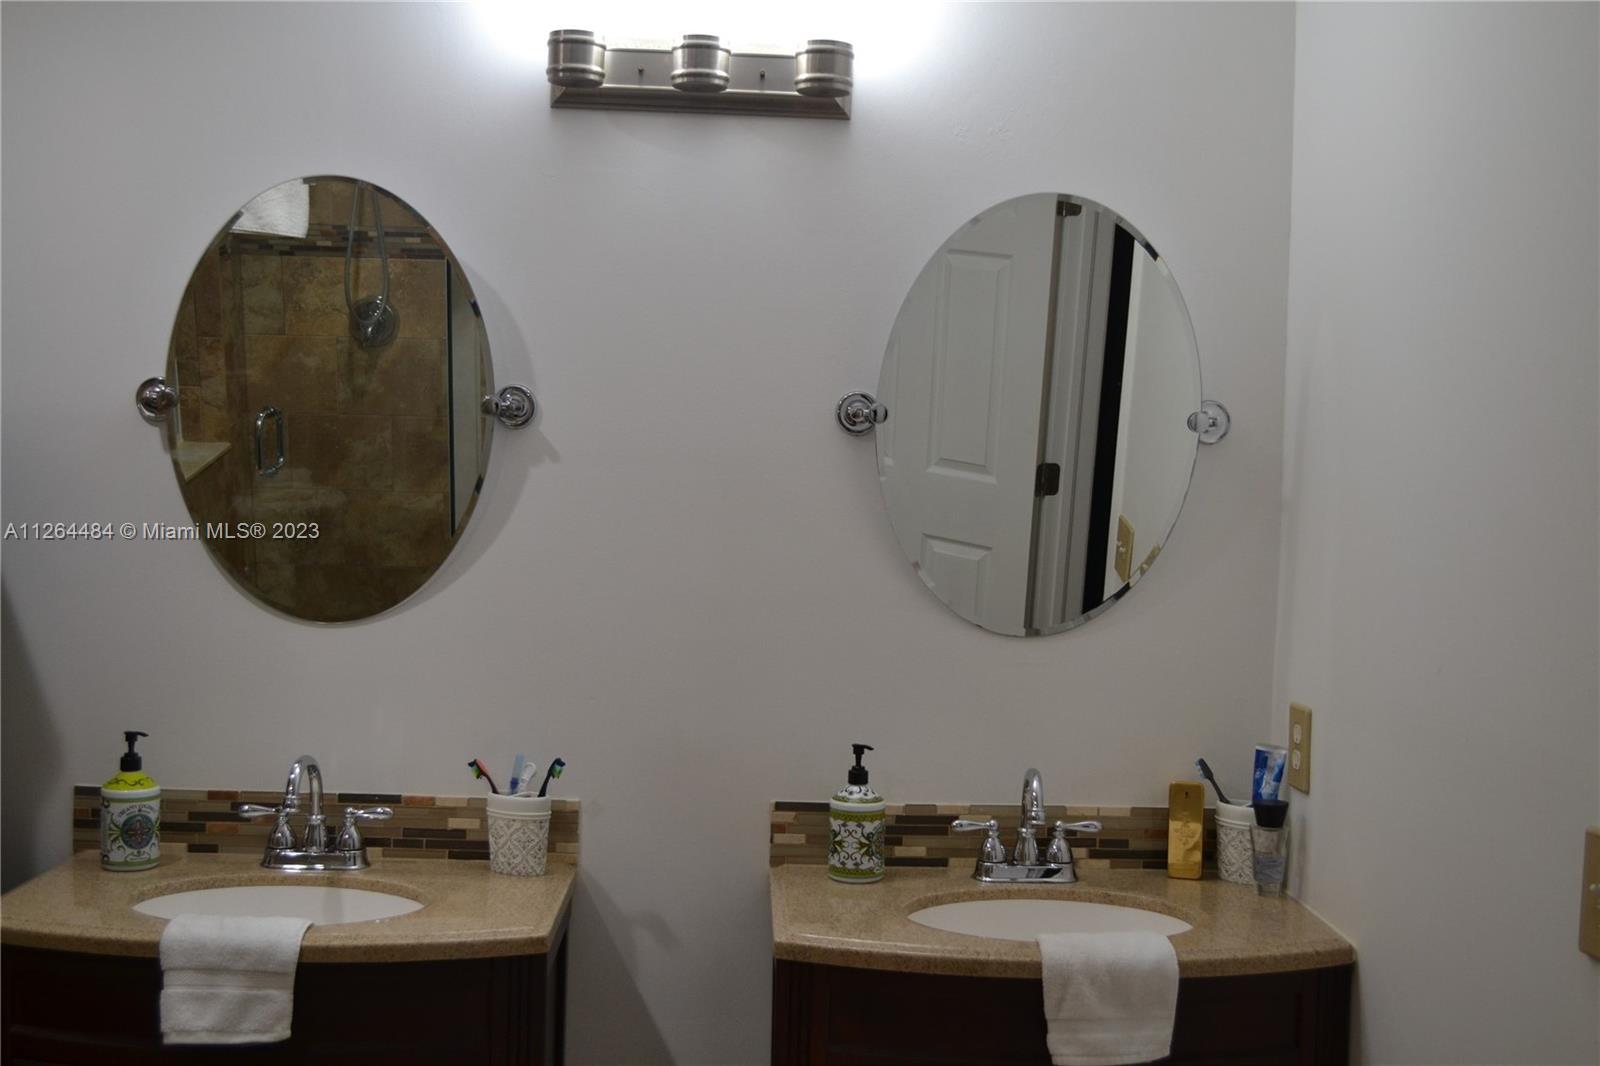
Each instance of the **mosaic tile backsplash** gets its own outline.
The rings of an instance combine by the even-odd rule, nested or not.
[[[926,867],[970,866],[975,861],[984,835],[980,832],[953,832],[949,825],[958,818],[997,819],[1008,852],[1014,843],[1020,821],[1018,804],[888,804],[884,840],[887,866]],[[1101,833],[1070,836],[1076,863],[1083,869],[1165,869],[1167,865],[1167,807],[1047,806],[1047,821],[1096,819],[1104,825]],[[775,801],[770,812],[770,865],[826,864],[828,844],[828,803]],[[1205,874],[1215,876],[1215,811],[1205,810]],[[1048,843],[1049,831],[1039,832],[1041,854]]]
[[[484,797],[341,792],[324,796],[329,827],[337,827],[347,806],[391,806],[396,816],[389,821],[362,823],[362,833],[371,856],[488,862],[489,854]],[[246,819],[235,810],[243,802],[274,806],[282,802],[282,791],[162,788],[162,843],[183,843],[192,852],[262,854],[274,819]],[[100,786],[80,785],[73,788],[73,851],[99,850]],[[553,798],[549,852],[576,860],[579,848],[579,800]]]

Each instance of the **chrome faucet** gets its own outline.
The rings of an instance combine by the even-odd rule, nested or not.
[[[973,875],[974,879],[988,883],[1005,883],[1045,881],[1055,884],[1073,883],[1078,880],[1067,832],[1100,832],[1103,824],[1093,820],[1076,822],[1054,821],[1051,838],[1043,863],[1039,861],[1036,831],[1052,824],[1047,820],[1040,773],[1031,767],[1025,775],[1021,800],[1018,835],[1010,863],[1006,861],[1005,850],[1000,838],[998,821],[992,818],[984,821],[960,819],[951,823],[954,831],[985,831],[986,835]]]
[[[268,868],[290,870],[349,870],[365,868],[370,865],[358,827],[361,820],[387,820],[394,815],[389,807],[360,808],[348,806],[333,849],[327,847],[327,828],[325,819],[323,779],[318,761],[312,755],[302,755],[291,765],[281,805],[276,807],[247,804],[237,805],[236,812],[247,818],[273,817],[277,820],[269,836],[261,865]],[[291,815],[304,813],[305,823],[299,847],[295,846]],[[304,780],[309,795],[303,803],[301,788]]]
[[[1020,866],[1038,865],[1038,851],[1035,831],[1045,825],[1045,806],[1043,798],[1041,777],[1037,769],[1029,768],[1025,775],[1021,797],[1019,831],[1013,854],[1013,864]]]
[[[326,830],[323,803],[323,782],[319,764],[312,755],[302,755],[291,765],[281,807],[285,815],[301,811],[300,784],[303,777],[309,785],[310,808],[307,814],[302,848],[307,851],[326,851]]]

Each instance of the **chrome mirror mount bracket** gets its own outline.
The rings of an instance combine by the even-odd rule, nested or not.
[[[852,392],[840,399],[835,409],[835,417],[841,429],[850,435],[859,436],[873,431],[876,426],[886,421],[889,416],[888,409],[871,394],[864,392]]]
[[[1231,427],[1231,416],[1228,410],[1221,402],[1213,400],[1203,400],[1199,411],[1190,413],[1187,418],[1187,426],[1191,431],[1196,433],[1201,444],[1212,445],[1222,440],[1228,433]]]
[[[538,405],[531,391],[523,385],[512,384],[502,387],[496,394],[486,395],[482,402],[483,413],[495,417],[501,424],[511,428],[519,428],[531,422],[538,413]]]
[[[155,424],[169,421],[178,404],[178,393],[175,387],[166,383],[163,377],[146,378],[136,389],[135,402],[141,416],[148,422]]]

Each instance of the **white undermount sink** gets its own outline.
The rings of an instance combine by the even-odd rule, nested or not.
[[[133,909],[147,915],[168,919],[184,914],[194,914],[248,917],[284,917],[307,918],[315,924],[330,924],[373,921],[411,913],[423,907],[421,902],[390,893],[325,885],[248,885],[183,891],[155,897],[135,904]]]
[[[1032,941],[1041,933],[1083,932],[1088,933],[1150,931],[1170,936],[1191,930],[1191,924],[1167,915],[1132,907],[1078,900],[1020,899],[987,899],[964,901],[930,906],[911,913],[908,917],[918,924],[954,933],[1009,940]]]

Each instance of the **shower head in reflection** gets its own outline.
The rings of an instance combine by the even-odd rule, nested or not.
[[[349,316],[352,339],[363,349],[376,349],[387,345],[394,337],[398,328],[398,312],[389,301],[390,269],[386,245],[386,236],[381,213],[381,197],[372,195],[372,209],[377,248],[381,266],[381,287],[379,295],[357,301],[352,294],[351,275],[354,256],[354,235],[360,220],[362,194],[371,186],[366,182],[357,182],[352,195],[352,210],[347,232],[347,244],[344,268],[344,294]]]

